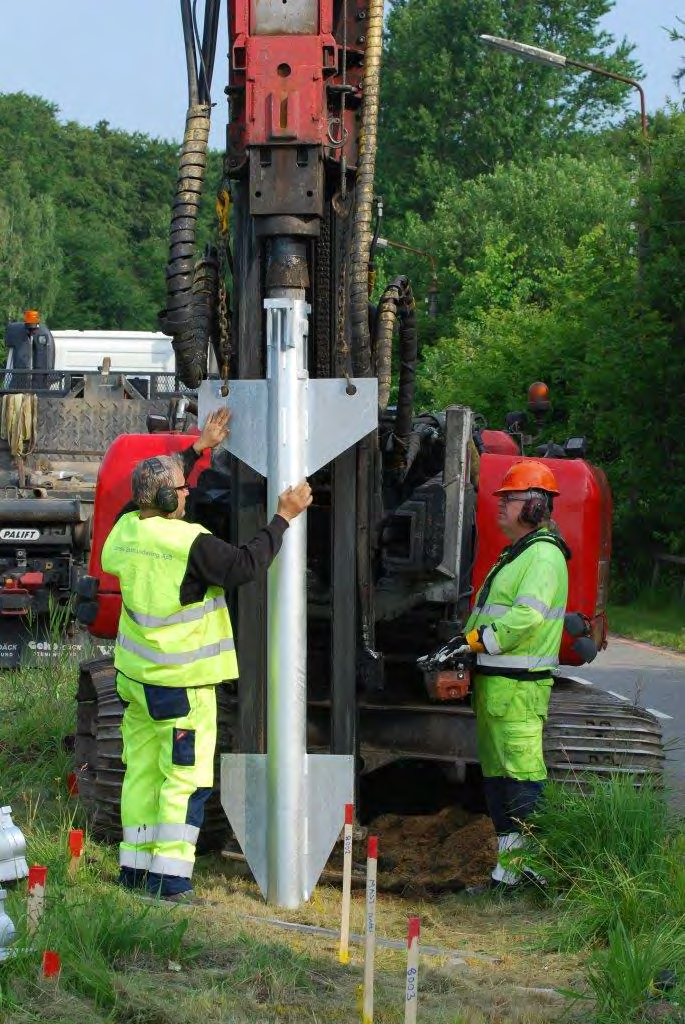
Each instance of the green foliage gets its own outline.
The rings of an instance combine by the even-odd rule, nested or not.
[[[579,777],[577,788],[548,784],[534,823],[531,865],[548,880],[549,898],[559,914],[547,937],[550,946],[563,950],[594,949],[587,975],[595,1000],[594,1020],[601,1024],[611,1024],[650,1019],[644,1016],[652,999],[667,998],[661,1019],[676,1019],[677,1003],[683,996],[682,966],[685,956],[685,823],[669,814],[663,792],[647,781],[638,790],[630,777],[617,776],[608,781]],[[659,987],[668,980],[667,992]]]
[[[685,391],[685,225],[681,216],[685,203],[685,173],[681,156],[685,148],[685,114],[660,118],[659,132],[651,149],[650,168],[641,175],[638,213],[645,227],[639,286],[631,297],[624,286],[613,293],[614,324],[607,320],[588,353],[583,389],[586,421],[593,420],[598,453],[609,469],[611,482],[617,495],[617,524],[623,549],[633,557],[635,549],[645,551],[647,541],[676,553],[685,551],[685,539],[681,511],[685,496],[685,445],[682,438],[685,425],[682,396]]]
[[[620,919],[609,933],[607,949],[594,953],[589,970],[589,979],[595,1002],[594,1018],[597,1024],[625,1024],[625,1022],[664,1019],[674,1021],[681,1019],[678,1010],[685,997],[685,986],[678,978],[673,966],[685,963],[685,931],[676,923],[665,925],[655,930],[630,937]]]
[[[4,802],[14,803],[18,800],[35,808],[37,802],[54,800],[64,792],[66,775],[71,766],[69,754],[64,750],[63,738],[74,731],[75,702],[73,698],[76,664],[67,657],[50,658],[50,667],[42,670],[27,666],[14,670],[4,670],[0,676],[0,714],[4,723],[0,755],[0,772]]]
[[[157,312],[164,304],[164,269],[167,257],[169,219],[177,172],[177,146],[173,143],[111,129],[104,120],[93,129],[58,121],[56,107],[46,101],[23,94],[0,94],[0,242],[3,237],[3,210],[9,196],[22,212],[22,226],[8,262],[14,286],[7,285],[0,254],[0,313],[16,314],[17,306],[36,306],[53,328],[108,329],[157,329]],[[221,177],[219,154],[210,154],[198,245],[209,238],[215,225],[212,198]],[[16,257],[20,250],[26,252],[27,268],[24,272]]]
[[[674,585],[673,590],[669,593],[661,589],[656,591],[642,589],[637,598],[622,604],[609,604],[608,617],[613,632],[638,640],[680,651],[685,652],[685,602]],[[678,589],[682,584],[682,577],[678,581]]]
[[[647,781],[638,790],[630,777],[617,776],[610,781],[579,778],[577,788],[549,785],[535,821],[534,842],[537,853],[534,859],[535,869],[546,877],[560,914],[552,936],[554,944],[565,949],[579,949],[590,943],[605,942],[620,921],[632,936],[659,924],[685,923],[685,867],[682,856],[685,840],[684,824],[670,816],[663,793]],[[644,917],[649,906],[649,921]]]
[[[685,116],[670,112],[657,118],[649,154],[625,134],[622,154],[597,158],[561,156],[542,159],[526,167],[507,165],[456,188],[447,186],[436,203],[435,215],[425,221],[407,217],[409,243],[433,251],[440,267],[441,313],[418,374],[418,400],[423,407],[442,407],[454,401],[470,405],[498,426],[507,410],[520,407],[529,382],[541,378],[552,386],[553,414],[548,433],[557,440],[576,433],[589,437],[591,458],[607,471],[615,499],[616,555],[625,572],[649,573],[652,547],[685,550],[680,509],[685,498],[685,424],[681,397],[685,390],[685,230],[679,212],[685,204],[685,178],[681,159],[685,141]],[[425,271],[417,266],[415,286],[419,295],[426,285]]]
[[[13,159],[0,179],[0,321],[18,319],[26,308],[38,308],[47,316],[51,315],[58,289],[61,264],[61,253],[56,240],[56,217],[54,203],[50,197],[32,191],[20,161]]]
[[[612,37],[598,28],[600,20],[613,6],[612,0],[568,0],[564,3],[539,3],[534,0],[484,0],[476,5],[469,0],[392,0],[388,18],[382,81],[381,147],[379,153],[380,189],[387,197],[394,217],[410,209],[422,216],[431,209],[444,186],[493,171],[500,162],[521,161],[577,144],[578,134],[599,127],[625,103],[625,87],[599,76],[569,73],[513,59],[487,49],[478,38],[482,32],[540,45],[629,75],[638,72],[630,57],[632,49],[625,41],[617,45]]]
[[[673,27],[669,33],[669,38],[674,42],[685,42],[685,35],[682,30],[685,26],[685,19],[677,17],[678,27]],[[685,75],[685,62],[679,68],[674,76],[675,81],[680,85]]]
[[[430,249],[437,261],[442,310],[460,320],[480,309],[513,305],[515,300],[546,302],[558,289],[558,283],[552,272],[561,269],[584,236],[602,227],[607,246],[613,251],[626,253],[635,239],[630,224],[630,201],[634,191],[630,177],[634,164],[625,152],[622,157],[605,156],[600,159],[563,155],[542,158],[525,166],[503,164],[493,172],[455,186],[446,186],[437,197],[434,213],[427,221],[412,213],[407,216],[403,239],[421,249]],[[428,281],[424,264],[417,263],[410,274],[420,289]],[[501,255],[501,260],[493,263],[490,251]]]

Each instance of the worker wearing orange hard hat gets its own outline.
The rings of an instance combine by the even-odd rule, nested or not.
[[[431,657],[434,666],[467,653],[475,656],[473,704],[476,715],[477,741],[488,809],[498,838],[498,860],[487,886],[473,887],[472,893],[489,888],[511,891],[527,879],[542,881],[525,869],[521,849],[524,845],[524,825],[538,802],[546,775],[542,737],[550,699],[553,671],[558,663],[568,591],[567,562],[571,554],[561,538],[550,527],[554,499],[560,494],[554,474],[546,463],[525,458],[511,466],[494,494],[498,497],[498,524],[510,541],[490,571],[476,597],[464,633]]]
[[[495,493],[498,498],[498,524],[511,542],[486,577],[466,626],[466,640],[476,657],[474,692],[478,746],[488,807],[498,838],[498,861],[492,873],[490,885],[503,890],[520,885],[528,877],[521,858],[513,852],[525,845],[522,825],[530,817],[540,796],[547,773],[543,755],[543,728],[549,706],[553,669],[557,667],[568,592],[568,548],[550,526],[554,498],[560,495],[555,477],[546,463],[526,459],[511,466]]]

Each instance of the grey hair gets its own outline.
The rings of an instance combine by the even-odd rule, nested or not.
[[[181,458],[177,455],[162,455],[146,459],[137,464],[133,471],[131,480],[132,496],[139,508],[156,508],[156,496],[159,488],[163,486],[176,487],[175,470],[180,469],[183,473],[183,464]]]

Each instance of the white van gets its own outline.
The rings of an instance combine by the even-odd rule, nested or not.
[[[55,371],[77,373],[99,371],[106,356],[110,358],[110,372],[144,376],[153,373],[175,373],[175,362],[171,338],[159,332],[97,330],[93,331],[63,330],[52,330],[55,347]]]

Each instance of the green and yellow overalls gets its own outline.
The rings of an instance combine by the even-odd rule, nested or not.
[[[122,597],[122,607],[114,655],[118,692],[125,706],[122,728],[125,773],[121,801],[123,840],[120,846],[120,867],[159,878],[165,892],[179,892],[190,887],[197,840],[207,798],[213,785],[213,766],[216,741],[216,685],[239,675],[232,629],[223,589],[210,585],[202,601],[186,605],[180,603],[180,587],[187,569],[189,551],[198,534],[209,532],[199,525],[157,516],[142,519],[137,511],[121,516],[104,544],[101,559],[103,570],[119,578]]]

